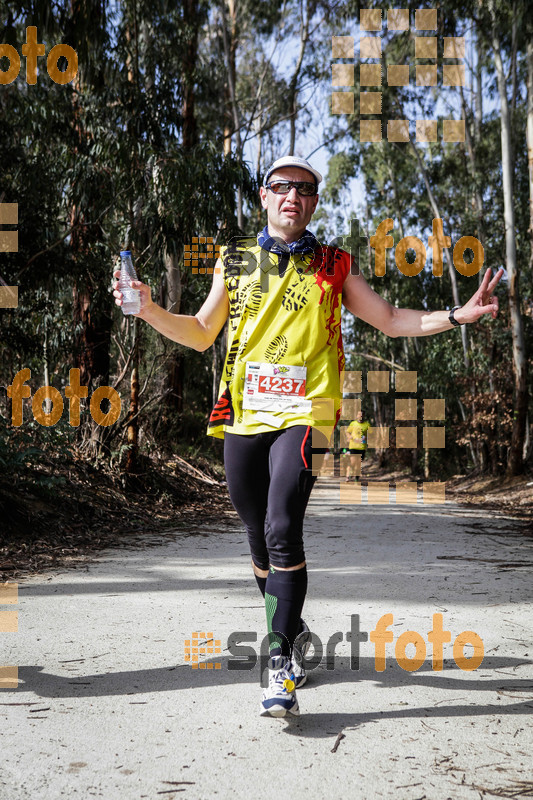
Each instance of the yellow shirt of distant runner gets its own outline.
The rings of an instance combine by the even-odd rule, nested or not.
[[[360,422],[356,420],[351,422],[347,429],[349,440],[349,449],[365,450],[367,447],[366,435],[369,428],[371,427],[369,421]],[[364,439],[364,441],[360,440]]]
[[[335,247],[319,245],[312,254],[278,254],[262,249],[255,238],[238,237],[221,250],[224,281],[229,295],[228,348],[220,383],[218,400],[209,419],[208,434],[220,438],[227,432],[245,435],[302,425],[321,427],[328,438],[338,420],[342,396],[339,376],[345,364],[341,328],[342,286],[352,264],[352,255]],[[312,401],[312,411],[277,411],[272,414],[276,424],[269,425],[257,419],[257,411],[243,409],[243,393],[247,361],[307,367],[305,398]]]

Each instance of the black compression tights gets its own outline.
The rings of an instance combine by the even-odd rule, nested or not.
[[[225,433],[224,456],[227,481],[231,500],[246,529],[253,561],[258,568],[268,570],[270,565],[284,568],[296,566],[305,560],[303,541],[303,521],[308,500],[315,481],[311,471],[312,445],[312,429],[301,425],[284,429],[249,435]]]

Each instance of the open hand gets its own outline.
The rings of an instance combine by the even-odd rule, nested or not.
[[[455,312],[455,318],[460,324],[474,322],[484,315],[490,313],[493,319],[496,318],[499,308],[499,304],[497,296],[492,293],[504,273],[504,269],[500,268],[491,280],[492,271],[489,267],[486,271],[481,284],[478,289],[465,305],[464,305]]]

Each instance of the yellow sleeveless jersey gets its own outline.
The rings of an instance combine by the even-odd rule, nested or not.
[[[349,448],[352,449],[363,450],[367,449],[367,430],[371,427],[368,421],[361,422],[354,420],[348,425],[347,430],[349,441]]]
[[[238,238],[221,250],[223,275],[229,298],[228,347],[217,401],[209,419],[208,434],[223,439],[225,431],[238,434],[252,434],[299,425],[318,426],[332,430],[338,419],[341,402],[340,372],[345,368],[341,329],[341,308],[343,283],[350,270],[352,258],[348,253],[334,247],[318,245],[314,252],[302,254],[274,253],[261,248],[255,238]],[[276,378],[260,378],[263,383],[288,385],[282,375],[291,373],[290,366],[304,367],[305,381],[292,409],[265,412],[243,407],[243,394],[253,394],[250,384],[253,369],[260,370],[259,364]],[[292,387],[300,387],[300,381]]]

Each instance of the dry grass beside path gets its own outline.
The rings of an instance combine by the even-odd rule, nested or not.
[[[199,519],[208,526],[210,519],[223,526],[226,515],[233,520],[233,513],[222,474],[201,458],[192,464],[176,456],[164,461],[145,458],[140,462],[138,474],[131,476],[104,466],[97,468],[85,460],[53,460],[25,473],[22,480],[16,481],[10,476],[0,476],[0,582],[34,574],[50,568],[57,568],[90,556],[108,547],[141,547],[161,541],[162,537],[198,527]]]
[[[456,476],[447,483],[447,491],[450,498],[461,504],[474,505],[484,508],[496,510],[522,519],[531,521],[533,517],[533,475],[525,475],[509,478],[470,475],[472,476]]]
[[[498,511],[525,521],[531,521],[533,517],[533,474],[526,474],[510,478],[472,473],[468,475],[456,475],[446,481],[446,494],[447,498],[462,505],[466,505]],[[380,470],[375,459],[370,458],[364,461],[363,470],[363,479],[386,482],[394,482],[408,479],[422,481],[420,477],[414,477],[404,471]],[[439,480],[438,476],[432,475],[430,480]]]

